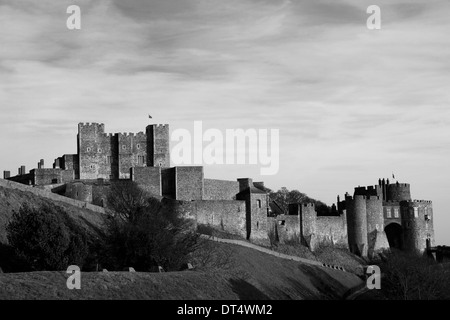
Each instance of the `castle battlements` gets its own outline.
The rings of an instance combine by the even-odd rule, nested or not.
[[[164,129],[169,128],[169,125],[167,124],[151,124],[147,126],[147,129],[151,128],[155,128]]]
[[[400,205],[400,202],[398,201],[390,200],[386,200],[388,201],[383,201],[383,205],[387,205],[396,206]]]
[[[98,123],[94,122],[90,123],[91,122],[88,122],[84,123],[79,123],[78,126],[81,127],[103,127],[103,129],[105,125],[102,123]]]
[[[381,187],[377,185],[374,185],[370,186],[361,186],[355,187],[355,190],[362,191],[373,191],[381,189],[379,188]]]
[[[104,133],[100,135],[102,136],[100,137],[107,138],[111,138],[117,135],[114,133]]]
[[[396,185],[402,187],[408,187],[411,185],[407,183],[393,183],[395,184],[390,184],[390,186]]]
[[[424,204],[430,204],[433,202],[429,200],[418,200],[414,199],[416,200],[411,200],[407,201],[408,203],[413,204],[417,203]]]

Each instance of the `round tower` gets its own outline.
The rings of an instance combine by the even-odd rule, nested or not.
[[[382,231],[384,227],[384,220],[383,213],[382,200],[380,196],[370,196],[366,198],[366,203],[367,225],[367,233],[369,234],[375,231]]]
[[[386,234],[384,230],[384,224],[383,205],[382,194],[375,196],[368,196],[366,199],[367,228],[368,246],[368,255],[372,256],[376,253],[383,250],[389,249],[389,243]]]
[[[363,195],[355,195],[353,199],[350,196],[346,197],[347,209],[347,224],[349,244],[350,251],[361,256],[367,256],[368,248],[367,223],[366,201],[366,197]]]
[[[410,184],[404,183],[398,183],[398,182],[394,184],[388,184],[386,185],[387,197],[386,201],[410,201],[411,199]]]
[[[404,201],[401,203],[403,234],[404,250],[411,252],[422,253],[426,250],[428,242],[432,247],[434,244],[434,235],[432,205],[431,201],[426,201],[422,200],[420,201]]]

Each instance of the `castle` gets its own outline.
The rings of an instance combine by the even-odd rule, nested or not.
[[[434,245],[432,201],[412,201],[409,184],[392,183],[380,179],[377,186],[357,187],[352,197],[347,193],[342,202],[338,196],[337,205],[329,216],[318,216],[313,203],[290,203],[288,212],[283,212],[276,202],[270,200],[268,191],[263,182],[254,182],[249,178],[242,178],[235,181],[205,179],[202,166],[170,167],[169,125],[148,125],[145,132],[106,134],[102,123],[80,123],[78,127],[77,144],[77,154],[66,154],[54,160],[53,168],[45,168],[44,161],[40,160],[36,168],[27,173],[24,166],[20,167],[16,176],[11,176],[9,171],[4,171],[4,179],[50,190],[61,195],[107,208],[107,194],[112,181],[134,181],[142,188],[157,197],[161,197],[163,202],[198,224],[207,225],[225,232],[234,234],[256,242],[280,241],[285,242],[297,238],[314,251],[323,241],[344,247],[361,256],[370,256],[377,252],[393,247],[404,250],[422,252],[429,246]]]

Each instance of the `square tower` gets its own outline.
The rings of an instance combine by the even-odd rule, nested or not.
[[[153,124],[146,127],[147,143],[147,166],[162,167],[170,167],[170,145],[169,124]]]

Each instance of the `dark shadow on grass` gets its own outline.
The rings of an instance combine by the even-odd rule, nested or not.
[[[270,298],[253,285],[242,279],[230,279],[229,282],[231,285],[233,292],[237,294],[240,300],[270,300]]]
[[[285,277],[286,287],[282,288],[272,287],[265,286],[264,289],[269,292],[271,296],[276,297],[277,300],[300,300],[298,299],[307,300],[313,300],[318,299],[316,295],[312,292],[299,281],[293,278]]]
[[[93,224],[85,218],[82,216],[80,216],[76,218],[78,218],[84,222],[86,226],[88,226],[93,232],[94,230],[94,234],[91,234],[97,236],[101,238],[104,238],[105,236],[105,230],[104,230]]]
[[[317,299],[330,300],[340,300],[344,299],[344,295],[347,290],[348,289],[338,281],[331,276],[325,271],[318,267],[306,265],[299,265],[299,269],[303,272],[308,275],[311,282],[317,289],[319,292],[319,296],[317,296]]]

